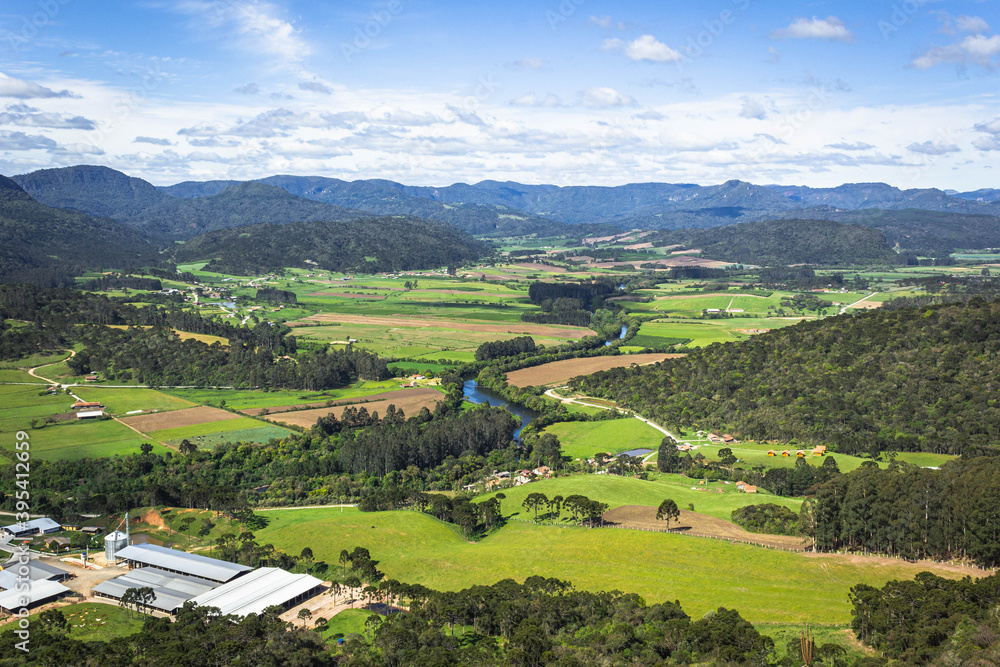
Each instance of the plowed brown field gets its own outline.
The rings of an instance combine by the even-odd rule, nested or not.
[[[443,395],[432,389],[424,387],[414,387],[360,397],[337,400],[328,406],[326,401],[311,403],[263,408],[254,408],[241,410],[242,413],[252,416],[258,416],[265,410],[270,414],[285,412],[307,408],[319,408],[362,403],[373,401],[387,401],[394,402],[435,395],[439,398]]]
[[[538,386],[564,382],[576,376],[587,375],[600,371],[620,367],[626,367],[633,364],[644,365],[661,361],[665,359],[684,357],[680,354],[649,353],[632,355],[606,356],[563,360],[511,372],[507,374],[508,383],[517,387]]]
[[[306,428],[311,428],[320,417],[333,413],[339,418],[347,408],[353,405],[359,409],[364,407],[369,413],[376,412],[383,416],[390,405],[394,405],[398,411],[402,410],[406,417],[414,416],[424,407],[432,410],[437,402],[444,399],[444,394],[434,390],[425,388],[418,388],[414,391],[424,392],[419,395],[412,395],[390,400],[381,400],[358,404],[348,404],[332,407],[281,413],[276,415],[267,415],[262,418],[272,422],[289,424]]]
[[[201,406],[165,412],[145,414],[122,418],[119,421],[144,433],[165,429],[175,428],[235,419],[241,419],[240,415],[216,408],[205,406]]]
[[[423,328],[435,328],[488,333],[507,333],[555,338],[581,338],[596,334],[592,330],[582,327],[518,323],[490,324],[450,320],[428,317],[405,317],[367,316],[343,314],[321,313],[290,324],[294,326],[308,326],[314,322],[336,322],[350,324],[365,324],[383,326]]]

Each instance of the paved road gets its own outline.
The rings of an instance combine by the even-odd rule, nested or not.
[[[643,417],[632,411],[620,408],[617,409],[645,423],[669,437],[676,442],[680,442],[680,438],[661,426]],[[565,398],[554,393],[555,389],[546,390],[545,395],[565,403],[577,404],[583,406],[604,409],[612,409],[610,407],[589,403],[571,398]]]

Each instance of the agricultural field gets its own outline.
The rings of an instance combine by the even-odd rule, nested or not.
[[[204,406],[200,406],[167,412],[144,414],[122,418],[122,423],[145,433],[169,429],[175,429],[205,424],[241,419],[240,415],[216,408]]]
[[[257,538],[293,554],[311,546],[317,560],[336,564],[340,550],[366,546],[388,577],[441,590],[457,590],[476,584],[491,584],[505,578],[520,580],[536,575],[569,580],[581,589],[634,591],[650,603],[678,599],[689,614],[696,618],[719,606],[736,609],[751,622],[805,623],[821,619],[827,623],[846,624],[850,619],[849,588],[859,583],[880,586],[892,579],[911,578],[920,571],[930,570],[953,579],[975,571],[930,564],[868,558],[802,554],[683,535],[604,528],[560,527],[513,522],[480,542],[471,543],[454,527],[426,515],[406,511],[362,513],[355,510],[305,509],[292,511],[264,511],[270,525],[254,532]]]
[[[141,410],[146,413],[156,411],[163,412],[194,407],[196,403],[169,395],[157,390],[142,388],[105,388],[98,386],[83,386],[73,388],[74,393],[84,401],[99,402],[104,405],[108,413],[118,416],[123,416],[130,412]]]
[[[551,433],[559,438],[563,454],[571,459],[587,459],[599,452],[608,452],[614,454],[635,449],[651,449],[655,452],[664,435],[638,419],[627,418],[595,422],[567,422],[557,423],[547,427],[544,432]],[[566,407],[583,407],[570,404]],[[598,411],[597,408],[583,408]]]
[[[558,361],[507,373],[507,382],[516,387],[538,386],[563,383],[576,376],[591,374],[598,371],[637,364],[642,365],[654,363],[670,358],[677,358],[684,355],[656,353],[645,354],[590,357]]]
[[[404,403],[411,402],[415,399],[430,399],[436,401],[442,399],[442,392],[436,390],[429,387],[411,387],[377,394],[332,401],[280,406],[241,410],[244,414],[255,416],[280,413],[295,410],[303,410],[309,408],[332,407],[340,405],[357,404],[366,404],[371,402]]]
[[[75,420],[34,430],[26,429],[30,437],[32,460],[76,460],[87,458],[131,455],[139,453],[142,444],[151,444],[154,454],[161,455],[169,451],[163,445],[141,436],[117,421],[111,420],[95,420],[79,421]],[[10,438],[1,446],[9,452],[13,449],[14,438]]]
[[[92,603],[88,602],[67,605],[59,608],[64,615],[69,625],[66,636],[71,639],[84,642],[92,642],[97,641],[106,642],[118,637],[122,637],[134,634],[141,630],[145,619],[141,614],[132,611],[133,617],[129,618],[130,612],[114,604]],[[41,611],[28,616],[28,622],[33,627],[42,627],[39,618]],[[17,623],[0,626],[0,634],[12,632]]]
[[[197,404],[218,406],[223,405],[228,408],[238,410],[273,408],[279,406],[355,398],[398,389],[400,381],[395,379],[384,381],[369,381],[361,380],[348,387],[321,391],[293,390],[273,390],[183,389],[168,389],[163,391],[168,394]]]
[[[418,388],[405,395],[390,399],[376,400],[358,404],[343,404],[338,406],[287,412],[264,416],[267,420],[309,429],[319,418],[328,414],[334,414],[339,418],[348,407],[364,408],[370,413],[377,412],[383,416],[390,405],[394,405],[397,411],[403,411],[407,417],[415,416],[424,407],[432,411],[437,402],[443,400],[443,393],[429,388]]]
[[[200,446],[213,446],[226,442],[266,442],[273,438],[282,438],[290,435],[291,431],[256,419],[234,415],[234,419],[167,428],[149,432],[149,436],[175,446],[186,439]]]

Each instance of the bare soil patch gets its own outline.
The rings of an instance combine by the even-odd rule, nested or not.
[[[672,521],[669,532],[706,536],[793,550],[804,550],[810,545],[808,540],[802,537],[751,533],[731,522],[699,513],[681,510],[679,520]],[[657,508],[653,507],[632,505],[620,507],[609,511],[602,516],[606,522],[630,528],[649,530],[658,530],[667,532],[666,523],[656,519]]]
[[[240,415],[216,408],[204,406],[190,408],[160,413],[153,413],[122,418],[119,421],[139,431],[146,433],[161,430],[242,418]]]
[[[415,397],[421,397],[436,394],[439,398],[441,393],[429,388],[414,387],[365,396],[345,399],[333,400],[329,406],[327,401],[274,407],[245,409],[240,411],[244,414],[252,416],[259,416],[265,411],[270,414],[313,408],[333,407],[343,405],[365,403],[371,401],[390,401],[405,400]]]
[[[561,273],[566,272],[566,268],[538,263],[518,263],[513,266],[535,271],[544,271]]]
[[[850,305],[850,309],[875,309],[880,308],[883,304],[882,302],[868,301],[862,301]]]
[[[507,333],[521,335],[531,335],[554,338],[572,338],[577,339],[596,334],[592,330],[582,327],[518,323],[488,324],[465,322],[429,317],[403,317],[371,316],[325,313],[321,313],[292,324],[296,326],[308,326],[312,323],[335,322],[350,324],[363,324],[398,327],[423,328],[435,328],[487,333]]]
[[[428,388],[418,388],[413,391],[424,392],[419,395],[411,395],[397,399],[376,401],[360,404],[348,404],[332,407],[281,413],[273,416],[269,415],[262,417],[272,422],[289,424],[306,428],[313,426],[318,419],[331,413],[336,415],[339,419],[345,410],[353,405],[359,409],[364,408],[370,413],[377,412],[381,415],[385,414],[390,405],[394,405],[398,411],[402,410],[406,417],[414,416],[424,407],[432,410],[437,402],[444,399],[444,394]]]
[[[691,299],[713,297],[734,297],[765,298],[758,295],[754,295],[726,292],[714,292],[712,293],[704,293],[682,294],[655,297],[655,300],[676,300]]]
[[[618,367],[626,367],[633,364],[644,365],[661,361],[667,359],[684,357],[682,354],[649,353],[632,355],[606,356],[563,360],[511,372],[507,374],[508,383],[521,388],[529,386],[538,386],[564,382],[572,378]]]
[[[647,242],[645,243],[638,243],[630,245],[624,247],[625,250],[635,250],[649,248],[653,247],[652,243]]]

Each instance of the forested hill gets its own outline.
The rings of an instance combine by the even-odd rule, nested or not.
[[[687,248],[701,248],[703,257],[739,263],[772,266],[800,263],[843,266],[850,265],[898,264],[900,259],[881,232],[872,228],[821,220],[773,220],[706,229],[690,229],[659,233],[647,239],[656,244],[680,244]]]
[[[745,439],[834,445],[840,452],[893,451],[919,451],[959,453],[971,446],[993,446],[1000,440],[1000,404],[994,399],[1000,387],[1000,302],[976,300],[967,303],[885,312],[878,310],[808,322],[759,335],[740,343],[716,344],[690,353],[684,358],[650,366],[615,369],[572,381],[574,389],[615,401],[665,425],[678,425],[730,432]]]
[[[58,286],[71,284],[73,276],[90,269],[128,269],[158,261],[155,253],[139,234],[122,224],[108,218],[95,218],[81,213],[48,207],[34,200],[11,179],[0,176],[0,254],[0,282],[32,282],[43,285]]]
[[[286,225],[255,225],[212,232],[190,240],[175,251],[178,261],[212,259],[209,269],[239,275],[247,275],[289,267],[318,268],[334,271],[356,271],[369,273],[434,268],[473,261],[491,252],[491,247],[444,223],[400,216],[371,218],[349,222],[305,222]]]
[[[48,206],[75,210],[96,216],[108,217],[124,222],[149,209],[157,207],[170,199],[150,183],[103,166],[80,165],[66,168],[45,169],[12,177],[18,184],[36,200]]]

